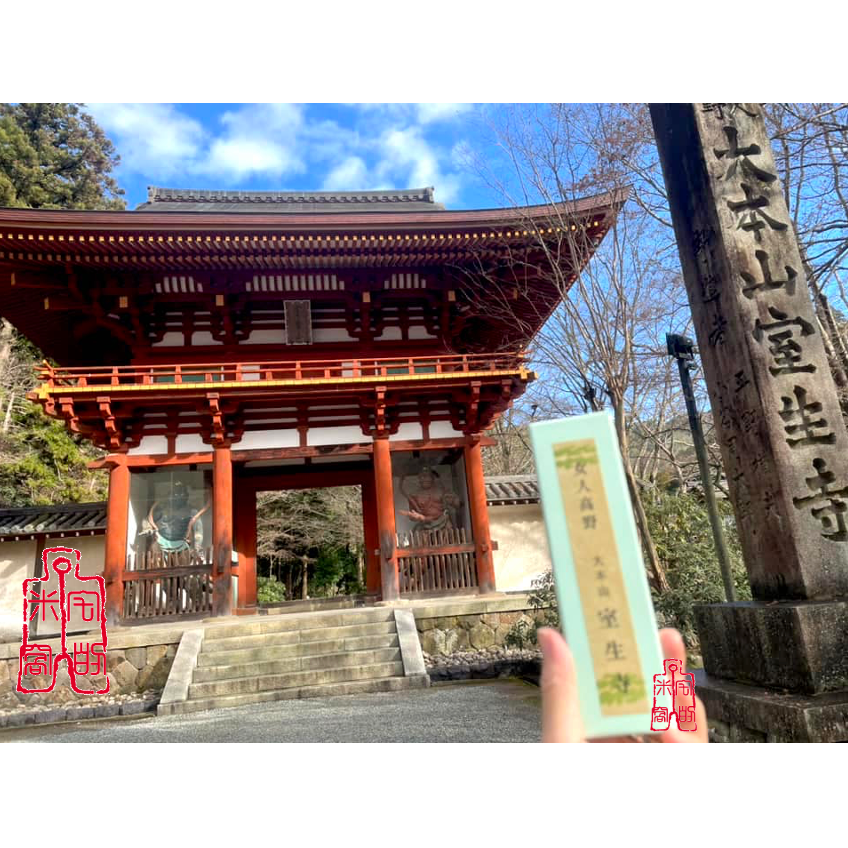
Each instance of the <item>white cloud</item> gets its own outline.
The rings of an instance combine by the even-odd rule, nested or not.
[[[328,174],[324,181],[322,189],[326,191],[357,191],[366,190],[374,187],[371,182],[366,164],[363,159],[358,156],[349,156],[333,168]]]
[[[445,173],[441,170],[438,153],[425,138],[421,127],[409,127],[402,129],[388,129],[380,139],[379,148],[380,159],[374,171],[378,179],[393,179],[396,187],[418,188],[432,186],[437,188],[437,199],[441,202],[450,202],[459,194],[460,180],[457,174]]]
[[[234,182],[257,175],[278,177],[303,171],[305,166],[299,152],[299,137],[304,121],[301,107],[291,104],[260,104],[242,107],[234,111],[225,112],[220,119],[224,129],[222,136],[212,141],[207,155],[194,166],[196,171],[221,178],[228,182]]]
[[[426,124],[438,121],[452,120],[469,111],[473,108],[473,104],[453,103],[420,103],[415,104],[418,122],[422,124]]]
[[[163,104],[88,104],[88,108],[97,121],[114,141],[125,167],[136,172],[161,175],[165,177],[182,173],[192,163],[199,152],[203,141],[204,131],[200,123],[181,113],[174,106]]]
[[[217,124],[204,125],[170,105],[142,104],[97,104],[89,108],[113,140],[122,158],[122,167],[144,175],[151,183],[174,182],[188,187],[190,182],[226,187],[267,179],[269,188],[285,185],[285,178],[308,173],[310,187],[337,191],[435,186],[438,201],[450,203],[458,197],[462,184],[459,144],[448,150],[435,142],[433,124],[450,119],[472,107],[461,104],[394,104],[356,107],[350,127],[328,119],[314,119],[306,107],[290,104],[259,104],[240,106],[221,114]]]

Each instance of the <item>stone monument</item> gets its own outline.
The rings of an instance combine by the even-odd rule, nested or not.
[[[848,436],[807,286],[795,234],[774,162],[760,106],[756,104],[654,104],[650,108],[690,305],[744,557],[754,601],[705,605],[695,609],[705,668],[695,679],[716,731],[732,740],[805,741],[848,741]]]

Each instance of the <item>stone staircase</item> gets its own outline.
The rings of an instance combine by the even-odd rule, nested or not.
[[[394,609],[371,608],[357,611],[309,613],[299,615],[265,616],[259,621],[206,627],[203,638],[193,637],[199,649],[193,669],[187,665],[194,657],[185,658],[179,663],[182,644],[175,660],[174,673],[185,675],[187,686],[175,700],[167,686],[158,710],[159,715],[176,714],[278,700],[390,691],[429,685],[429,678],[417,669],[411,672],[408,660],[406,671]],[[403,640],[405,647],[410,644],[408,634]]]

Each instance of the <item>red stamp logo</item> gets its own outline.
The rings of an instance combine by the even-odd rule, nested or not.
[[[58,547],[45,549],[42,554],[43,574],[23,581],[23,633],[16,690],[23,693],[51,692],[54,688],[60,663],[65,661],[72,690],[80,694],[106,694],[109,690],[106,660],[105,582],[103,576],[80,576],[80,551],[71,548]],[[60,645],[55,657],[49,645],[30,643],[30,622],[51,625],[54,621],[60,625]],[[104,688],[82,688],[78,679],[84,677],[104,678]],[[99,625],[99,635],[92,642],[90,632],[77,637],[69,634],[69,629],[97,630]],[[26,684],[25,678],[48,678],[34,686]],[[68,650],[68,636],[72,639],[72,652]]]
[[[697,729],[696,723],[694,675],[690,672],[682,672],[683,664],[679,659],[664,659],[664,673],[653,675],[653,702],[651,730],[662,731],[670,728],[673,715],[679,729],[685,731],[693,731]]]

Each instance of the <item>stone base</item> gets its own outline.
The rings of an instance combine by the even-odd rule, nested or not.
[[[705,706],[714,741],[749,742],[848,742],[848,691],[811,696],[779,693],[759,687],[750,686],[710,677],[702,670],[694,670],[696,691]]]
[[[741,602],[695,606],[695,614],[706,673],[713,677],[812,695],[848,690],[848,601],[786,601],[773,603]]]

